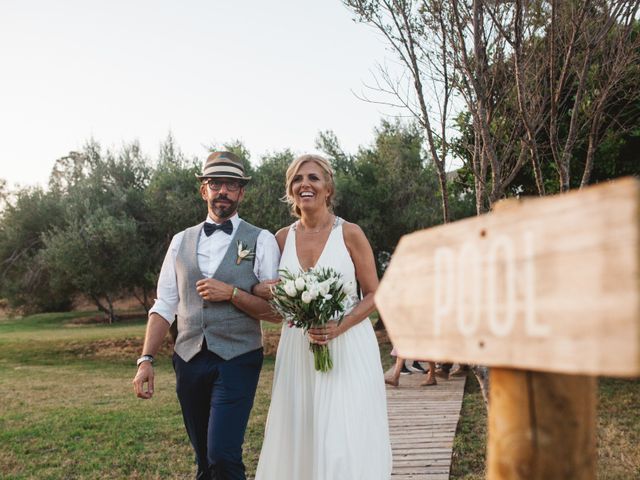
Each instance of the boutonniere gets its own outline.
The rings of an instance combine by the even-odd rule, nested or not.
[[[237,254],[236,264],[239,266],[242,260],[249,260],[254,258],[255,252],[245,246],[242,241],[238,241],[237,244],[238,245]]]

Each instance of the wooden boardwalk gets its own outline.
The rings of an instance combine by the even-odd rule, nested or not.
[[[460,413],[466,377],[444,380],[439,378],[437,386],[423,387],[419,385],[425,378],[424,374],[401,375],[399,387],[387,386],[387,396],[390,433],[393,455],[393,467],[392,480],[448,480],[450,471],[453,441]]]

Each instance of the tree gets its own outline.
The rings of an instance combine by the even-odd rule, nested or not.
[[[453,90],[452,75],[448,62],[449,52],[448,33],[441,17],[431,15],[431,10],[423,7],[422,3],[409,0],[345,0],[342,2],[355,13],[358,19],[373,26],[383,35],[401,63],[406,69],[408,77],[394,78],[386,67],[379,67],[374,89],[393,98],[391,105],[400,107],[408,111],[423,129],[425,139],[431,162],[435,167],[440,190],[443,222],[450,222],[448,186],[446,172],[449,149],[448,137]],[[378,103],[388,103],[379,99]]]
[[[552,158],[561,192],[571,188],[571,168],[583,139],[588,148],[580,186],[589,182],[599,141],[611,125],[620,125],[621,111],[636,102],[640,94],[632,79],[636,77],[640,42],[636,29],[639,0],[450,0],[346,0],[345,4],[353,10],[359,19],[375,27],[385,38],[404,66],[414,88],[402,89],[384,71],[382,76],[388,89],[380,88],[381,93],[390,93],[423,126],[433,159],[439,170],[442,195],[448,195],[443,186],[444,152],[451,153],[446,137],[447,126],[454,127],[446,113],[450,98],[464,99],[472,128],[470,134],[464,131],[458,150],[473,176],[477,214],[483,213],[512,191],[513,183],[526,165],[531,165],[538,195],[546,194],[546,158]],[[429,118],[431,111],[441,111],[442,134],[439,140]],[[426,84],[440,84],[443,95],[435,95],[430,105]],[[449,207],[443,202],[444,221],[449,218]],[[628,124],[637,127],[637,119]],[[438,140],[443,150],[437,151]]]
[[[81,219],[74,220],[63,228],[56,230],[45,239],[45,247],[41,254],[51,270],[51,284],[70,284],[93,301],[99,310],[105,313],[110,323],[117,319],[113,304],[118,295],[128,291],[133,283],[139,280],[137,273],[142,267],[144,256],[140,254],[140,243],[135,220],[125,215],[115,216],[105,208],[97,208],[94,212]]]
[[[138,222],[139,235],[146,241],[143,249],[146,253],[146,264],[140,290],[142,294],[141,302],[149,306],[150,302],[148,293],[154,291],[163,259],[173,236],[187,227],[202,222],[206,213],[206,206],[198,193],[199,183],[196,176],[201,170],[201,163],[195,159],[187,159],[174,144],[172,136],[170,134],[160,148],[159,158],[156,167],[152,171],[148,183],[144,189],[142,203],[144,207],[143,219]]]
[[[545,194],[549,175],[556,175],[560,192],[571,188],[571,167],[584,144],[587,151],[578,187],[589,183],[600,141],[611,127],[628,131],[638,125],[638,117],[629,116],[629,109],[638,101],[640,90],[635,85],[640,54],[637,16],[640,0],[513,0],[502,2],[491,0],[425,0],[421,2],[408,0],[353,0],[344,2],[363,20],[381,31],[406,68],[415,88],[411,91],[394,88],[380,90],[395,95],[408,112],[435,133],[424,120],[425,111],[446,111],[447,99],[464,99],[473,130],[466,143],[467,153],[462,158],[474,176],[478,214],[485,211],[507,194],[524,165],[530,165],[539,196]],[[425,85],[441,84],[448,95],[430,96]],[[443,131],[455,128],[455,118],[450,118]],[[428,108],[414,109],[414,97]],[[543,166],[553,161],[553,170]],[[441,122],[449,117],[440,115]]]
[[[52,230],[61,225],[64,209],[60,196],[53,192],[47,192],[37,187],[26,187],[6,194],[4,207],[0,213],[0,296],[7,299],[12,307],[21,307],[28,311],[62,311],[70,309],[73,287],[66,283],[59,283],[50,288],[50,270],[40,255],[45,240]]]
[[[486,6],[493,27],[511,48],[510,60],[515,80],[518,117],[526,132],[526,145],[533,163],[533,169],[539,194],[545,193],[540,165],[546,156],[551,156],[557,172],[560,192],[576,186],[584,187],[589,183],[599,143],[606,131],[613,125],[618,130],[629,129],[627,113],[632,105],[640,99],[640,91],[635,85],[640,57],[640,39],[637,34],[638,24],[636,19],[640,0],[596,0],[568,1],[516,0],[507,5]],[[571,180],[571,167],[584,143],[586,147],[586,158],[580,173],[580,182],[573,186]],[[637,125],[637,115],[630,126]]]
[[[5,272],[0,282],[0,293],[12,299],[12,303],[26,305],[32,309],[51,309],[53,304],[69,307],[74,294],[85,294],[112,322],[116,318],[113,303],[118,296],[133,295],[148,309],[163,258],[174,234],[191,225],[201,222],[206,214],[206,206],[198,194],[200,161],[184,158],[170,134],[162,145],[154,167],[142,156],[136,143],[125,145],[117,152],[103,151],[97,142],[89,141],[82,150],[58,159],[52,171],[48,190],[30,189],[3,193],[5,208],[0,214],[3,222],[0,226],[0,259]],[[336,137],[331,132],[321,133],[318,143],[330,158],[336,172],[337,193],[336,213],[363,226],[371,239],[381,273],[402,234],[437,223],[439,197],[435,170],[422,148],[421,130],[410,124],[382,122],[373,144],[351,156],[343,152]],[[247,188],[242,210],[242,217],[274,232],[292,222],[289,206],[281,200],[285,193],[285,173],[294,156],[290,149],[264,156],[258,166],[246,165],[253,178]],[[240,142],[235,142],[222,147],[235,151],[247,161],[249,154]],[[464,194],[460,194],[458,205],[465,206]]]
[[[284,200],[285,194],[285,181],[286,171],[294,156],[290,149],[279,153],[274,153],[263,157],[261,162],[252,172],[253,178],[246,188],[245,198],[240,208],[242,216],[250,222],[270,231],[275,232],[291,223],[293,219],[289,206]]]
[[[440,219],[439,213],[438,178],[435,169],[426,159],[422,149],[423,138],[419,129],[414,125],[383,121],[376,131],[374,144],[369,148],[362,148],[353,156],[345,155],[332,132],[321,133],[317,146],[328,155],[336,172],[336,213],[348,220],[359,224],[368,236],[377,260],[378,272],[382,273],[401,236],[407,233],[439,223]]]
[[[5,205],[6,205],[9,194],[8,190],[7,189],[7,183],[5,179],[0,178],[0,212],[3,210]]]
[[[63,223],[46,240],[42,255],[51,273],[51,287],[60,283],[73,285],[78,292],[87,295],[112,322],[115,318],[112,300],[124,293],[136,294],[141,287],[143,294],[139,299],[146,308],[151,279],[148,273],[151,266],[148,261],[156,241],[143,235],[138,226],[148,224],[148,212],[145,207],[144,192],[150,177],[150,170],[146,160],[141,155],[137,143],[126,145],[118,153],[108,152],[103,155],[97,142],[89,142],[82,152],[74,152],[56,162],[50,181],[50,190],[64,197],[65,214]]]

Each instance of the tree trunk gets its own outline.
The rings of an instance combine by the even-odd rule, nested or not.
[[[108,310],[107,314],[108,322],[110,325],[114,323],[117,319],[117,318],[113,304],[113,302],[110,295],[106,294],[105,297],[107,301],[108,305]]]
[[[490,399],[490,370],[488,367],[479,365],[472,365],[471,368],[480,386],[485,406],[488,410]]]
[[[524,7],[521,0],[516,1],[516,9],[514,39],[515,46],[514,59],[514,65],[516,85],[517,101],[519,113],[527,134],[527,145],[531,154],[531,161],[536,187],[540,196],[545,196],[544,183],[540,166],[539,155],[535,133],[531,120],[532,115],[530,111],[526,106],[525,100],[524,83],[522,65],[522,52],[523,32],[522,19]]]
[[[597,148],[597,132],[596,123],[594,120],[588,139],[588,147],[586,157],[585,166],[584,168],[580,187],[581,189],[589,185],[590,177],[592,171],[594,162],[595,152]]]
[[[97,309],[105,314],[105,318],[108,318],[109,310],[108,306],[105,306],[100,299],[98,295],[92,294],[90,294],[90,297],[97,308]]]
[[[402,20],[408,33],[406,38],[403,42],[407,52],[410,70],[412,74],[413,78],[414,89],[420,106],[421,119],[421,123],[424,127],[428,142],[429,150],[437,169],[440,189],[442,196],[443,222],[449,224],[450,218],[447,183],[446,178],[446,158],[438,153],[432,129],[431,121],[425,98],[416,51],[416,47],[406,11],[401,9]],[[443,150],[447,148],[444,144],[446,139],[443,138]]]
[[[437,169],[438,175],[438,180],[442,197],[442,203],[443,223],[449,223],[450,219],[447,182],[446,173],[442,167],[441,169],[439,165]]]
[[[565,159],[563,158],[557,166],[558,170],[558,179],[560,188],[560,192],[567,192],[570,188],[570,184],[569,159]]]
[[[144,287],[141,287],[142,291],[142,296],[139,295],[138,292],[134,291],[133,294],[136,299],[141,305],[147,314],[149,313],[150,307],[149,296],[149,292],[146,286],[142,286]]]
[[[484,199],[485,193],[486,169],[486,163],[481,155],[481,139],[478,132],[474,130],[474,144],[472,160],[474,175],[474,186],[476,197],[476,214],[480,215],[486,212]]]

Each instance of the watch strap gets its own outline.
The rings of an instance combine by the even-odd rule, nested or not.
[[[154,361],[154,357],[151,355],[141,355],[136,361],[136,365],[139,366],[144,362],[150,362],[152,365]]]

